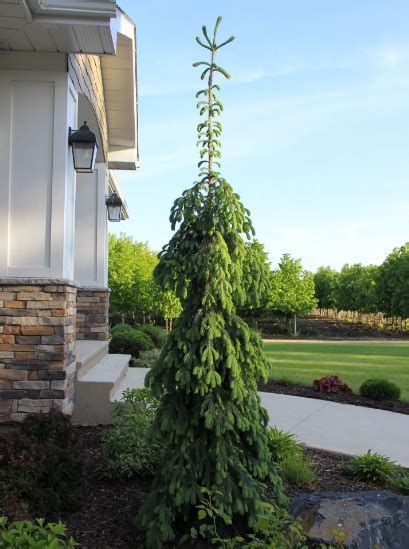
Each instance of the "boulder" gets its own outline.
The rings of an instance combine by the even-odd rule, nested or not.
[[[401,496],[389,491],[369,491],[365,492],[331,492],[303,494],[296,498],[291,507],[292,514],[303,519],[308,537],[311,541],[328,544],[334,541],[334,530],[342,531],[345,537],[344,546],[349,549],[372,549],[378,546],[381,549],[407,549],[409,545],[409,496]]]

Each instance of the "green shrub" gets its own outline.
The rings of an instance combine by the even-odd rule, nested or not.
[[[71,549],[80,545],[71,537],[66,541],[66,528],[61,522],[57,523],[45,523],[45,519],[37,519],[34,521],[23,520],[9,523],[6,517],[0,517],[0,547],[12,549],[16,548],[23,549]]]
[[[69,424],[69,420],[61,413],[54,411],[49,414],[38,414],[27,416],[22,425],[21,432],[14,432],[7,435],[6,446],[1,462],[0,475],[0,514],[8,515],[14,518],[26,516],[28,512],[32,515],[71,510],[76,507],[80,491],[81,469],[75,445],[74,428]]]
[[[159,401],[153,397],[149,389],[129,389],[123,393],[123,401],[115,406],[113,425],[102,432],[103,462],[102,468],[105,475],[110,478],[129,478],[136,474],[151,474],[155,472],[162,455],[162,446],[151,438],[151,427]]]
[[[405,496],[409,496],[409,474],[406,472],[398,471],[396,475],[392,479],[390,483],[390,487],[397,492]]]
[[[126,324],[118,324],[111,329],[111,337],[109,345],[109,349],[110,353],[129,354],[135,359],[139,357],[140,353],[144,351],[152,350],[154,346],[152,339],[138,328],[134,328]]]
[[[268,429],[267,435],[268,437],[268,447],[271,453],[272,460],[276,463],[280,465],[290,456],[301,456],[304,448],[303,444],[296,439],[294,435],[280,430],[276,426]]]
[[[161,351],[157,348],[150,350],[141,352],[139,358],[135,359],[132,364],[133,367],[146,368],[151,368],[158,359],[160,355]]]
[[[399,400],[401,393],[400,388],[395,384],[384,379],[368,379],[361,385],[359,391],[361,395],[371,399],[380,401],[383,400]]]
[[[283,462],[281,466],[282,476],[284,480],[300,488],[309,488],[315,484],[317,477],[317,473],[316,468],[313,467],[309,458],[303,455],[290,454]]]
[[[397,465],[388,458],[377,453],[372,453],[370,449],[368,452],[363,454],[358,455],[349,460],[345,466],[347,472],[351,474],[353,478],[360,481],[387,484],[395,476],[398,469]]]
[[[139,329],[150,337],[152,341],[156,348],[161,349],[163,348],[166,342],[168,333],[167,335],[166,331],[162,327],[154,325],[144,325],[138,326],[138,330]]]

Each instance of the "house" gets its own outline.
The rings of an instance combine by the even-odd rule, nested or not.
[[[107,197],[122,197],[121,218],[129,216],[114,170],[134,170],[138,167],[137,100],[135,43],[135,25],[113,0],[0,0],[0,256],[0,423],[21,421],[27,413],[57,408],[76,417],[79,422],[108,422],[110,417],[109,407],[100,415],[91,407],[104,400],[108,403],[127,372],[129,356],[108,355],[107,220]],[[88,161],[86,169],[80,162]]]

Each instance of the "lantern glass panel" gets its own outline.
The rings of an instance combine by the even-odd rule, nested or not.
[[[74,142],[72,147],[73,151],[73,155],[74,165],[75,170],[80,173],[92,173],[94,169],[97,152],[97,145],[90,143],[76,143]]]
[[[121,221],[121,216],[122,206],[118,205],[119,206],[108,206],[108,219],[112,222],[117,222]]]

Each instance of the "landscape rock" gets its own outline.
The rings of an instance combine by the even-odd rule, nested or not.
[[[311,541],[328,544],[334,541],[334,530],[342,531],[345,536],[344,543],[345,548],[352,549],[372,549],[376,547],[383,549],[406,549],[409,545],[409,496],[401,496],[389,491],[369,491],[367,492],[331,492],[303,494],[296,498],[291,507],[292,514],[303,519],[308,537]]]

